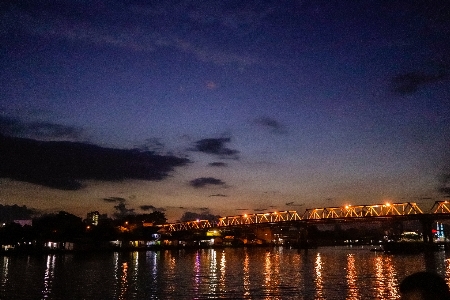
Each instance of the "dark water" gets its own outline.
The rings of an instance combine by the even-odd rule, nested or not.
[[[450,253],[444,251],[428,254],[406,255],[393,255],[371,252],[366,248],[357,247],[349,248],[336,248],[328,247],[299,252],[295,249],[275,248],[255,248],[251,249],[239,248],[144,252],[92,254],[62,254],[38,256],[0,256],[0,299],[398,299],[398,283],[408,274],[426,269],[440,273],[450,284]]]

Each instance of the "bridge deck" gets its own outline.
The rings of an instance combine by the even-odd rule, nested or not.
[[[342,207],[334,207],[306,209],[304,213],[300,214],[296,211],[288,211],[272,212],[221,217],[215,222],[207,220],[195,220],[191,221],[165,224],[161,226],[171,231],[178,231],[209,228],[212,227],[222,227],[237,226],[269,223],[318,221],[346,219],[356,219],[360,220],[365,219],[370,220],[389,217],[402,217],[409,216],[417,219],[425,217],[439,218],[444,216],[450,218],[450,205],[448,201],[436,201],[431,209],[426,214],[415,202],[394,203],[390,203],[371,205],[361,205],[353,206],[349,205]]]

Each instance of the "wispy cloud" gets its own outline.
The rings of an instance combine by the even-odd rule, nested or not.
[[[80,141],[84,138],[84,133],[82,129],[77,127],[58,124],[48,122],[38,121],[26,122],[16,118],[6,117],[0,115],[0,134],[9,136],[29,138],[41,140]]]
[[[190,186],[197,188],[201,188],[212,185],[215,186],[225,186],[225,182],[219,179],[211,177],[200,177],[202,178],[197,178],[189,182]]]
[[[296,203],[292,201],[293,202],[288,202],[284,204],[287,206],[300,206],[298,207],[305,205],[302,203]]]
[[[107,198],[103,198],[102,200],[109,203],[121,203],[126,202],[126,199],[125,198],[117,197],[109,197]]]
[[[209,138],[205,139],[202,139],[196,142],[194,148],[190,150],[219,156],[219,157],[223,158],[238,159],[239,150],[230,149],[224,145],[232,140],[229,138]]]
[[[0,26],[8,30],[17,30],[45,38],[59,39],[76,41],[106,47],[121,48],[137,52],[150,52],[159,49],[170,48],[190,54],[201,61],[214,63],[219,65],[230,64],[248,65],[256,63],[257,59],[249,53],[245,53],[222,49],[215,39],[209,39],[187,34],[181,36],[178,30],[178,24],[188,22],[194,26],[200,24],[205,27],[204,19],[195,16],[203,15],[207,18],[199,4],[167,2],[162,5],[154,4],[136,6],[113,1],[100,5],[87,4],[77,1],[60,1],[56,4],[41,5],[32,3],[25,5],[11,5],[2,15]],[[228,24],[245,22],[249,24],[253,22],[249,17],[247,21],[217,22],[224,29],[230,31],[235,30]],[[149,16],[150,15],[153,26],[149,26]],[[217,11],[216,16],[222,16],[221,12]],[[186,21],[186,15],[192,16]],[[236,20],[240,18],[227,18]],[[216,9],[223,10],[220,6]],[[168,14],[172,18],[167,18]]]
[[[253,123],[265,129],[269,130],[273,133],[279,134],[283,134],[287,133],[286,127],[280,123],[280,122],[275,119],[270,117],[264,116],[265,117],[256,118]]]
[[[209,195],[209,197],[229,197],[227,195],[223,194],[211,194],[213,195]]]
[[[167,210],[166,209],[162,207],[156,207],[152,205],[142,205],[138,207],[140,208],[140,209],[144,211],[158,211],[162,212]]]
[[[254,212],[260,212],[265,211],[268,209],[266,208],[256,208],[252,210],[256,211]]]
[[[398,75],[392,78],[391,85],[391,90],[395,93],[402,95],[406,95],[414,93],[426,85],[441,81],[448,78],[448,73],[443,71],[436,73],[430,73],[420,72],[411,72],[403,74]]]
[[[212,167],[226,167],[229,165],[223,162],[213,162],[208,164],[208,165]]]

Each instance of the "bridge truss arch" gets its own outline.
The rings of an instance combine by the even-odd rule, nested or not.
[[[280,223],[285,222],[306,222],[310,220],[355,219],[365,219],[387,217],[422,215],[437,215],[448,214],[450,217],[450,203],[447,201],[436,201],[430,211],[426,213],[414,202],[392,203],[369,205],[355,205],[357,206],[348,205],[341,207],[331,207],[307,209],[301,214],[294,210],[241,215],[221,217],[216,223],[208,220],[198,220],[165,224],[160,226],[169,231],[177,231],[207,229],[213,227],[224,227],[260,224]]]

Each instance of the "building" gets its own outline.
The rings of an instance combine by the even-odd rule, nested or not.
[[[86,221],[91,225],[97,226],[99,221],[100,213],[98,211],[95,211],[87,213],[87,217]]]

